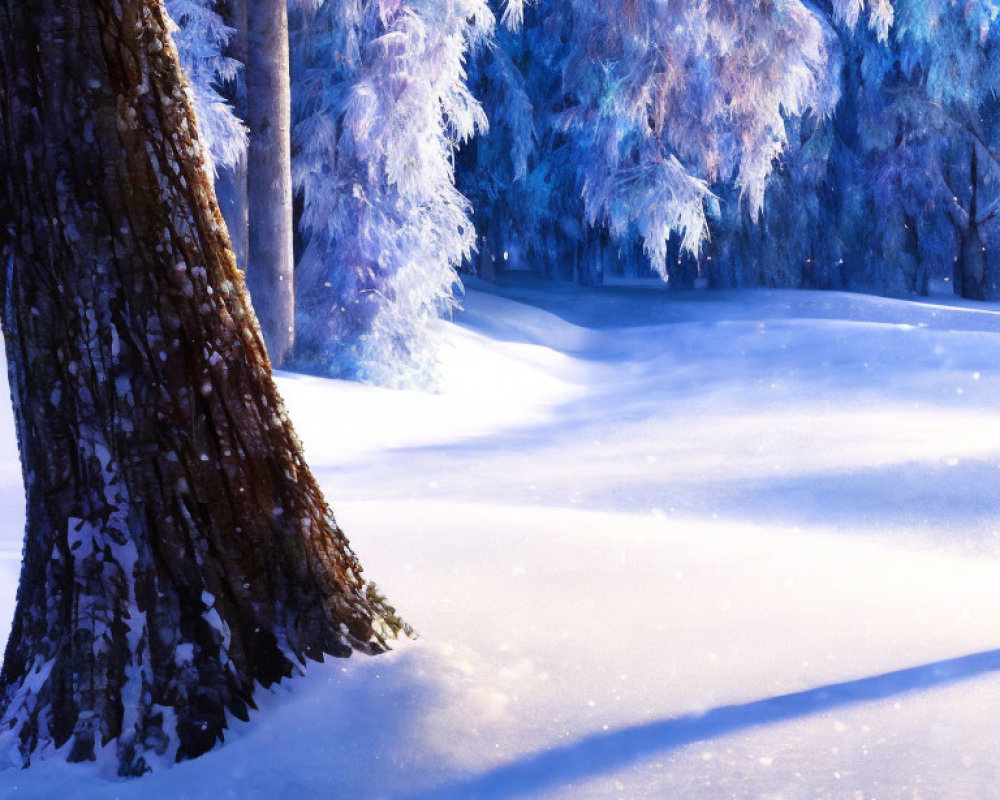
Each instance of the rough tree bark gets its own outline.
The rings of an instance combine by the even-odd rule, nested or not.
[[[291,113],[287,0],[246,0],[247,34],[247,56],[245,72],[247,91],[247,124],[249,131],[248,169],[248,204],[249,232],[247,282],[273,363],[280,368],[291,359],[294,344],[293,212],[290,150]]]
[[[226,711],[245,718],[256,681],[266,686],[292,674],[305,659],[381,649],[390,612],[362,580],[360,567],[316,486],[272,380],[267,356],[202,159],[187,89],[159,0],[0,0],[0,216],[4,264],[2,284],[4,333],[27,497],[27,531],[15,618],[0,677],[0,752],[18,751],[24,763],[64,746],[71,761],[115,753],[121,774],[142,773],[156,757],[175,761],[200,755],[222,738]]]

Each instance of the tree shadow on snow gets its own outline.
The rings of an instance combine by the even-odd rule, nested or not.
[[[716,514],[722,519],[761,525],[812,526],[870,535],[885,531],[905,531],[905,541],[911,544],[928,538],[937,542],[970,545],[977,541],[985,552],[998,552],[994,534],[1000,515],[995,493],[983,490],[984,481],[995,480],[997,456],[993,453],[963,460],[954,466],[928,460],[911,460],[892,464],[818,470],[803,474],[735,476],[701,480],[669,479],[637,479],[628,484],[610,484],[580,497],[577,505],[601,509],[672,508],[678,516]]]
[[[719,707],[702,714],[657,721],[605,733],[593,734],[574,743],[532,755],[473,777],[445,786],[406,796],[406,800],[505,800],[609,773],[659,752],[773,723],[794,719],[859,703],[886,699],[909,692],[944,686],[1000,670],[1000,650],[993,650],[851,681],[773,697],[744,704]]]

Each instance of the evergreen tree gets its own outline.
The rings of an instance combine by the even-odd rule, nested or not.
[[[457,171],[457,186],[472,204],[478,234],[476,250],[471,260],[475,273],[487,280],[493,280],[498,270],[503,269],[512,254],[533,264],[544,245],[541,240],[554,198],[547,191],[552,186],[534,167],[540,131],[536,123],[536,113],[525,78],[525,61],[531,57],[527,34],[501,27],[490,45],[478,48],[472,55],[469,77],[470,88],[480,101],[491,125],[461,147]],[[512,25],[523,23],[523,8],[517,13],[509,12],[506,17]],[[525,210],[533,210],[544,213],[528,214]]]
[[[789,143],[768,180],[762,209],[756,221],[749,220],[740,202],[739,189],[731,182],[716,190],[720,199],[718,216],[711,221],[712,242],[708,248],[704,266],[711,288],[758,286],[805,288],[842,288],[840,265],[842,256],[835,216],[830,206],[832,200],[830,167],[831,155],[837,144],[834,121],[810,115],[787,119]]]
[[[174,38],[184,70],[191,84],[201,137],[208,147],[215,174],[218,199],[230,233],[239,266],[245,270],[248,244],[246,180],[247,132],[242,120],[246,115],[243,67],[246,61],[246,35],[245,0],[233,0],[223,3],[212,0],[165,0],[166,9],[178,26]]]
[[[504,269],[531,269],[550,277],[597,283],[600,274],[585,256],[602,237],[590,230],[578,184],[579,155],[571,133],[566,130],[561,119],[569,101],[563,90],[563,66],[568,50],[566,18],[548,2],[498,6],[506,23],[498,31],[491,46],[476,51],[469,79],[486,112],[491,126],[461,149],[458,184],[472,202],[478,237],[478,252],[471,264],[476,274],[489,280]]]
[[[696,3],[562,0],[543,0],[526,11],[523,52],[510,45],[507,60],[494,56],[483,67],[487,105],[499,79],[509,86],[522,85],[534,114],[536,147],[530,148],[522,191],[535,203],[502,203],[497,210],[515,215],[502,225],[477,214],[481,234],[488,225],[511,231],[553,231],[539,237],[548,248],[547,263],[571,262],[580,281],[596,282],[607,267],[640,273],[643,258],[664,278],[678,265],[679,276],[689,283],[692,263],[682,250],[697,255],[709,238],[712,216],[720,214],[718,193],[732,187],[732,212],[741,222],[759,217],[769,176],[799,129],[797,121],[809,110],[816,119],[830,115],[838,98],[839,51],[833,29],[818,12],[799,2],[770,3],[757,0],[702,0]],[[524,148],[529,142],[528,126],[508,127],[512,140]],[[520,70],[520,82],[505,75],[508,62]],[[555,197],[555,208],[542,203]],[[501,98],[516,98],[509,90]]]
[[[247,144],[246,128],[236,114],[233,107],[220,93],[220,86],[238,81],[243,64],[225,54],[235,30],[225,24],[217,10],[215,0],[165,0],[166,10],[177,26],[174,39],[183,69],[194,93],[194,108],[198,122],[201,141],[208,147],[209,168],[233,168],[245,159]]]
[[[306,244],[296,271],[302,297],[299,318],[299,363],[323,373],[389,385],[418,385],[433,382],[434,352],[428,330],[431,321],[454,306],[458,285],[457,269],[476,243],[468,202],[454,186],[455,147],[487,124],[484,114],[465,84],[465,58],[493,28],[493,16],[483,0],[376,0],[328,0],[315,9],[303,8],[296,24],[296,183],[305,205],[300,225]]]
[[[863,258],[852,259],[864,276],[860,282],[880,291],[925,291],[931,273],[941,274],[953,262],[955,290],[966,297],[982,300],[997,294],[998,268],[991,255],[998,238],[996,185],[1000,178],[996,97],[1000,82],[996,56],[998,40],[998,6],[987,0],[969,2],[901,0],[883,0],[870,10],[874,34],[856,33],[861,42],[858,141],[868,182],[865,191],[871,223],[859,227],[857,240],[869,243]],[[856,2],[841,2],[836,9],[846,25],[854,27],[865,9]]]

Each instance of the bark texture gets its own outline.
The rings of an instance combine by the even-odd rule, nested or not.
[[[280,368],[291,359],[294,343],[293,212],[290,149],[291,106],[290,88],[288,21],[286,0],[246,0],[247,56],[245,71],[247,91],[247,123],[249,138],[247,179],[249,224],[247,282],[273,363]]]
[[[256,682],[266,686],[292,674],[305,659],[381,649],[385,607],[364,585],[359,566],[310,473],[271,377],[270,365],[202,158],[189,98],[159,0],[0,0],[0,213],[4,266],[2,283],[4,332],[27,497],[27,532],[15,618],[0,677],[0,753],[18,752],[24,763],[62,747],[70,760],[91,760],[104,750],[118,758],[120,774],[141,774],[157,757],[175,761],[200,755],[222,738],[226,712],[245,718]]]

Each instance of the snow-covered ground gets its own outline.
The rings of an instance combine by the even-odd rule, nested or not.
[[[130,783],[101,775],[94,767],[47,763],[26,771],[0,773],[0,797],[75,800],[329,798],[415,800],[494,798],[745,800],[986,800],[1000,796],[1000,395],[1000,308],[808,292],[673,293],[635,286],[590,290],[518,279],[502,288],[471,290],[456,325],[442,324],[445,390],[439,395],[398,392],[288,375],[280,381],[312,463],[366,568],[422,636],[386,656],[325,663],[267,696],[249,724],[235,723],[224,747],[202,759]],[[22,521],[19,474],[7,416],[0,442],[0,637],[12,613]]]

